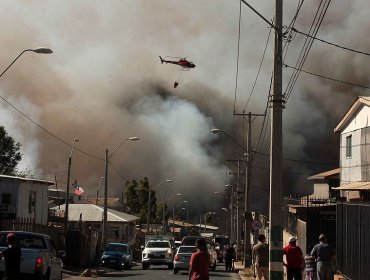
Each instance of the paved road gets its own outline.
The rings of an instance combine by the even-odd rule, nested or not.
[[[167,279],[170,280],[188,280],[188,276],[186,272],[179,271],[178,275],[174,275],[172,270],[168,270],[167,266],[153,266],[147,270],[142,270],[140,266],[138,267],[134,267],[132,270],[118,271],[111,272],[104,277],[98,277],[106,280],[114,280],[122,278],[123,279],[144,280],[142,279],[149,280]],[[238,273],[225,272],[221,263],[217,267],[216,271],[210,271],[210,280],[240,280]],[[85,279],[98,279],[96,278],[84,277],[64,275],[63,279],[70,280]]]

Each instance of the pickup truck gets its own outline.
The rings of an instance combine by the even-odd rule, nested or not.
[[[30,232],[16,231],[12,231],[16,236],[16,243],[21,249],[21,263],[20,267],[21,277],[22,277],[40,280],[58,280],[62,279],[62,269],[63,263],[61,259],[65,257],[65,252],[61,251],[57,252],[53,242],[48,235]],[[8,246],[6,241],[7,235],[10,231],[0,231],[0,251],[2,252],[6,250]],[[0,279],[2,279],[5,269],[5,265],[4,260],[0,260]]]
[[[149,240],[146,245],[142,253],[142,267],[144,270],[149,268],[151,264],[152,265],[167,265],[169,269],[173,269],[173,250],[170,241],[166,240]]]

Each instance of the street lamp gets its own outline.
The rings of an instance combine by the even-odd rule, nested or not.
[[[106,149],[105,154],[105,177],[104,175],[105,181],[105,186],[104,191],[105,189],[104,198],[104,204],[103,223],[103,230],[102,232],[103,236],[102,240],[103,248],[104,248],[106,244],[107,232],[107,209],[108,189],[108,170],[109,160],[125,141],[137,141],[141,139],[138,137],[131,137],[129,138],[125,138],[109,155],[108,149]]]
[[[9,65],[0,75],[1,78],[5,72],[18,60],[20,56],[24,54],[24,53],[29,51],[42,54],[49,54],[54,52],[51,49],[47,48],[41,48],[41,47],[39,48],[31,49],[27,49],[21,52]]]
[[[64,226],[65,234],[65,241],[66,241],[69,224],[68,225],[69,211],[69,205],[70,185],[70,181],[71,173],[70,175],[71,170],[72,156],[75,145],[75,144],[80,141],[76,138],[75,138],[71,146],[71,149],[70,154],[68,159],[67,178],[67,182],[65,204]],[[66,242],[65,245],[66,247]]]
[[[98,187],[96,193],[96,205],[98,205],[98,200],[100,187],[101,185],[102,179],[104,179],[104,175],[102,178],[101,176],[99,182]]]
[[[166,180],[163,180],[158,184],[154,187],[152,188],[149,187],[148,190],[148,203],[147,220],[147,233],[149,233],[150,216],[150,210],[151,194],[151,190],[152,190],[158,187],[164,183],[170,183],[173,181],[169,179],[164,179]],[[163,208],[165,207],[163,204]],[[164,213],[164,208],[163,211]]]

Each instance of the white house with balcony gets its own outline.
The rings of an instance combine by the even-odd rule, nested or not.
[[[334,132],[340,133],[340,166],[341,170],[340,175],[340,187],[335,189],[343,191],[348,200],[360,200],[367,199],[370,188],[370,97],[360,96],[352,105],[345,115],[334,130]]]

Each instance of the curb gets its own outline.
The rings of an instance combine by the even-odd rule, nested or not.
[[[62,269],[62,273],[73,276],[80,276],[82,272],[73,271],[64,269]]]

